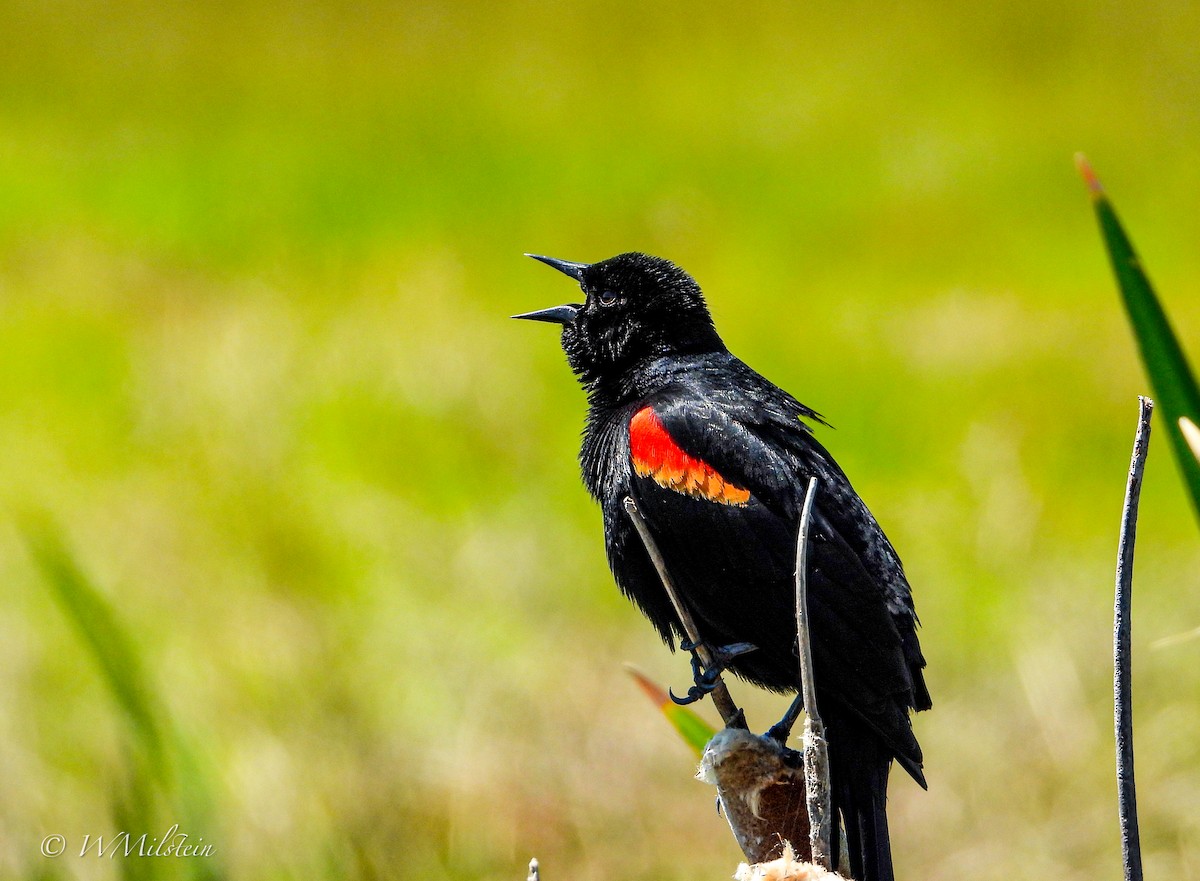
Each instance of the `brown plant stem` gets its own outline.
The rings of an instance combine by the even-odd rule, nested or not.
[[[1134,759],[1131,684],[1131,597],[1138,508],[1150,436],[1150,419],[1153,408],[1153,400],[1139,395],[1140,413],[1128,477],[1121,524],[1116,575],[1116,589],[1114,619],[1114,695],[1118,799],[1125,881],[1142,881],[1143,873],[1137,813]]]
[[[815,689],[807,599],[807,561],[812,508],[818,487],[818,478],[811,477],[807,488],[801,514],[798,536],[795,574],[797,635],[801,682],[801,694],[805,711],[803,744],[806,799],[809,823],[809,837],[812,861],[827,870],[832,870],[830,846],[831,810],[828,752],[824,726],[819,714]]]
[[[644,519],[631,496],[624,499],[625,508],[633,522],[669,597],[687,637],[707,670],[713,667],[713,657],[702,640],[693,618],[678,593],[668,572],[663,558]],[[743,712],[734,702],[719,674],[711,694],[714,705],[728,728],[747,728]]]

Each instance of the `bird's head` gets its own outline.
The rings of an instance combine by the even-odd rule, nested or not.
[[[562,324],[562,345],[571,366],[587,387],[614,377],[649,360],[666,355],[710,352],[724,349],[697,283],[684,270],[667,260],[639,253],[626,253],[593,264],[575,263],[537,255],[528,255],[576,279],[585,296],[585,302],[564,305],[512,317]]]

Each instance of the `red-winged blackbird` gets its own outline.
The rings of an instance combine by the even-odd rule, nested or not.
[[[730,668],[742,678],[776,692],[797,691],[799,682],[794,605],[794,568],[799,515],[810,476],[820,478],[810,534],[808,588],[816,690],[828,737],[833,805],[844,820],[852,875],[862,881],[892,881],[892,865],[885,810],[887,779],[893,758],[924,788],[921,751],[912,731],[909,711],[930,708],[910,588],[895,550],[838,465],[801,419],[824,420],[731,354],[718,335],[697,283],[671,261],[629,252],[591,265],[530,255],[578,280],[586,301],[514,317],[561,323],[563,348],[587,395],[589,408],[580,456],[585,485],[602,506],[608,559],[619,587],[640,607],[668,644],[684,631],[622,501],[631,495],[641,510],[705,642],[715,647],[745,641],[758,649],[731,659]]]

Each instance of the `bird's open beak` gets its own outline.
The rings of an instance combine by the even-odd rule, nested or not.
[[[564,325],[573,323],[580,308],[578,305],[562,305],[542,310],[510,316],[516,319],[523,319],[550,322]]]
[[[570,324],[574,322],[579,311],[582,307],[578,305],[569,304],[512,316],[514,318],[549,322],[564,325]],[[544,263],[580,282],[584,272],[590,264],[572,262],[535,254],[525,254],[527,256]]]
[[[544,256],[532,254],[525,254],[527,256],[544,263],[552,267],[578,281],[582,281],[582,272],[588,268],[590,264],[572,262]]]

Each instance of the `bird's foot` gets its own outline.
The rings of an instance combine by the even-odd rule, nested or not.
[[[691,664],[694,682],[684,697],[676,696],[673,691],[669,692],[671,698],[677,705],[687,705],[698,701],[715,689],[721,674],[732,662],[736,657],[757,649],[753,644],[743,642],[722,646],[709,646],[703,642],[695,643],[685,640],[681,642],[680,649],[691,653]],[[711,658],[711,665],[706,667],[700,657],[698,650],[701,646],[705,646]]]
[[[790,737],[792,725],[785,720],[781,720],[768,729],[766,736],[774,740],[780,744],[785,745]]]
[[[803,707],[802,695],[797,694],[784,717],[767,731],[767,736],[785,746],[800,712]]]

